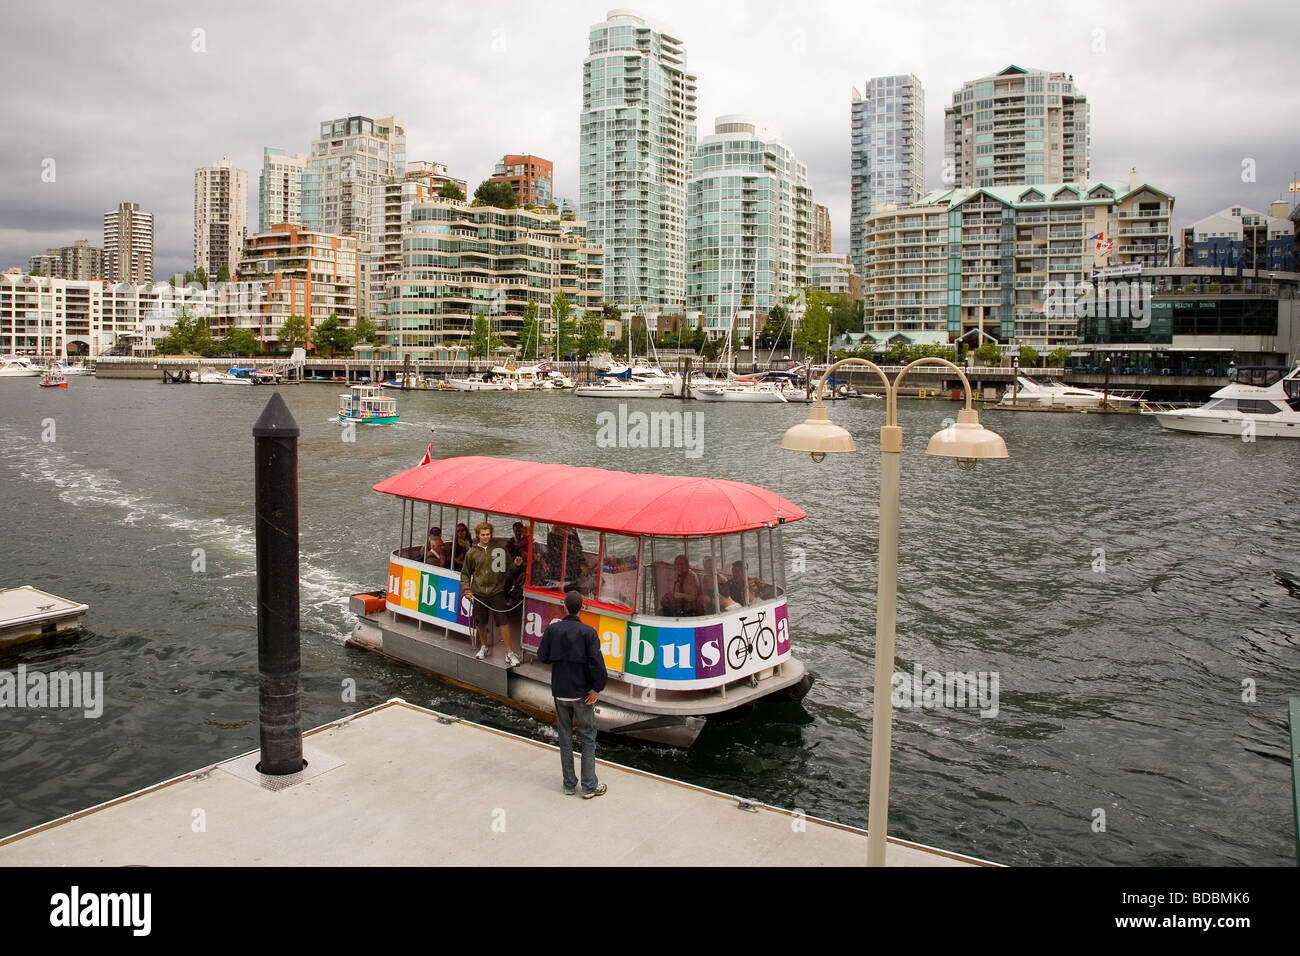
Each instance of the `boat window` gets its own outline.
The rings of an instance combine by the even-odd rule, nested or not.
[[[448,526],[444,525],[444,540],[452,542],[451,553],[451,569],[455,571],[462,571],[466,554],[473,543],[473,525],[477,523],[470,512],[459,509],[448,509],[451,519],[450,537],[448,537]]]
[[[717,585],[720,610],[726,611],[729,607],[749,604],[747,589],[745,585],[745,573],[741,534],[730,534],[717,539],[719,552]]]
[[[744,532],[743,539],[745,560],[747,605],[775,597],[770,547],[763,547],[768,544],[766,528],[755,531]]]
[[[530,566],[529,585],[533,587],[562,592],[581,584],[577,589],[586,596],[594,596],[595,580],[594,570],[598,556],[598,533],[590,531],[583,531],[566,525],[536,522],[533,531],[534,541],[532,562]]]
[[[563,572],[564,590],[576,590],[586,598],[597,598],[600,538],[599,532],[571,527],[568,531]]]
[[[774,592],[777,597],[784,596],[786,592],[786,584],[784,570],[784,555],[781,531],[781,527],[778,525],[769,529],[768,536],[772,553],[772,567]]]
[[[639,537],[605,532],[602,536],[601,551],[601,575],[597,600],[632,610],[635,606]]]
[[[673,617],[688,617],[709,613],[704,589],[701,583],[704,557],[711,555],[708,539],[698,538],[660,537],[647,539],[651,552],[649,572],[644,576],[641,601],[641,613]]]
[[[1274,402],[1253,400],[1239,399],[1237,402],[1238,410],[1242,412],[1254,414],[1277,414],[1279,409]]]

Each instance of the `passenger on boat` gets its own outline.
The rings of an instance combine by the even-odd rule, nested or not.
[[[466,555],[474,545],[469,535],[469,529],[465,523],[457,523],[451,567],[453,571],[462,571]]]
[[[690,570],[689,561],[685,554],[680,554],[674,561],[674,578],[671,592],[665,597],[661,612],[666,616],[682,616],[695,615],[702,612],[702,594],[699,582],[694,573]]]
[[[551,681],[559,742],[564,792],[568,796],[575,793],[580,781],[584,800],[604,794],[608,787],[598,782],[595,766],[596,725],[594,707],[607,682],[607,672],[596,631],[577,616],[583,607],[582,595],[572,589],[565,596],[566,617],[550,623],[544,632],[538,650],[538,661],[552,665]],[[575,775],[573,765],[572,732],[576,717],[581,754],[581,780]]]
[[[461,591],[473,600],[474,618],[480,646],[475,658],[482,660],[489,656],[487,637],[489,617],[497,624],[505,643],[507,667],[519,666],[520,660],[513,652],[508,615],[507,591],[513,577],[512,570],[517,572],[519,565],[509,559],[504,547],[493,545],[493,525],[482,521],[475,530],[479,542],[467,552],[461,575]]]
[[[527,558],[530,541],[525,532],[525,524],[521,521],[515,521],[512,528],[513,533],[511,538],[507,541],[506,548],[511,558]]]
[[[720,597],[725,593],[727,598],[732,604],[726,606],[746,604],[748,597],[746,591],[746,580],[744,574],[744,566],[742,561],[735,561],[732,566],[730,577],[725,581],[719,575],[719,591]]]
[[[436,526],[429,529],[424,558],[424,563],[440,567],[447,567],[448,559],[449,544],[442,540],[440,527]]]

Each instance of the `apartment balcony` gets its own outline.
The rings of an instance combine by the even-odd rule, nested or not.
[[[1117,218],[1124,219],[1162,219],[1170,217],[1170,211],[1154,210],[1139,210],[1135,211],[1120,211]]]

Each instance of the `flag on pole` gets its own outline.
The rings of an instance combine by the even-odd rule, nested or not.
[[[433,444],[432,436],[433,432],[433,428],[431,426],[431,439],[424,456],[418,466],[423,466],[430,463],[431,459]]]
[[[1103,233],[1099,233],[1090,237],[1088,241],[1101,240],[1105,237]]]

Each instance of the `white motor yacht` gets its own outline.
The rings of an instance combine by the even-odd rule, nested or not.
[[[1300,438],[1300,363],[1293,368],[1279,367],[1243,367],[1230,369],[1228,385],[1212,394],[1210,401],[1202,406],[1181,408],[1153,403],[1145,404],[1141,413],[1154,416],[1164,429],[1236,437],[1248,440],[1253,437]]]
[[[607,379],[597,384],[582,385],[575,388],[573,394],[578,397],[609,398],[658,398],[665,391],[663,386],[624,380]]]
[[[18,356],[7,356],[0,360],[0,377],[38,377],[42,372],[41,368]]]
[[[480,375],[463,378],[451,378],[446,380],[446,384],[452,389],[464,391],[517,391],[519,387],[518,383],[497,376],[490,372]]]
[[[761,383],[753,379],[741,379],[714,385],[697,385],[693,380],[689,386],[691,397],[701,401],[765,403],[786,403],[787,399],[778,383]]]
[[[1141,401],[1143,391],[1113,390],[1104,391],[1066,385],[1051,379],[1037,380],[1020,374],[1017,378],[1018,388],[1008,388],[1001,399],[1001,406],[1022,405],[1032,407],[1049,407],[1087,409],[1100,407],[1105,403],[1118,407],[1134,407]]]

